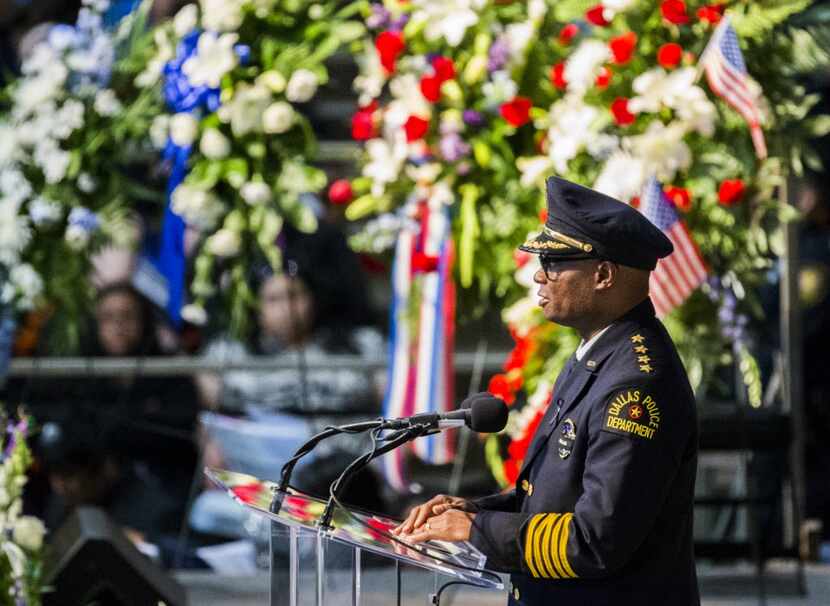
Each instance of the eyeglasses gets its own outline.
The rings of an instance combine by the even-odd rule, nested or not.
[[[563,259],[556,257],[541,254],[540,259],[541,268],[548,280],[554,280],[556,274],[562,271],[567,267],[572,264],[585,261],[602,262],[602,260],[596,259]]]

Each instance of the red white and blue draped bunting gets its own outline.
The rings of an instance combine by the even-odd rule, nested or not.
[[[432,210],[426,202],[419,202],[417,213],[417,223],[402,230],[398,238],[392,276],[393,294],[390,312],[390,348],[389,373],[383,409],[386,418],[409,416],[427,412],[446,412],[452,410],[454,399],[453,365],[455,297],[455,287],[452,277],[454,254],[448,209],[444,206]],[[447,431],[420,439],[412,443],[412,450],[421,458],[433,464],[448,463],[454,455],[452,437]],[[399,448],[382,459],[387,480],[397,490],[405,490],[408,485],[404,463],[406,452]]]

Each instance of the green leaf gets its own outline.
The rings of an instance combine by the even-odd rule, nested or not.
[[[460,282],[464,288],[468,288],[472,285],[473,271],[473,263],[475,254],[476,240],[479,234],[479,227],[476,203],[481,191],[475,184],[466,183],[459,188],[462,198],[460,209],[461,231],[459,247],[459,266]]]

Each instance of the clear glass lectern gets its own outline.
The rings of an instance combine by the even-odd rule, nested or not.
[[[228,491],[237,502],[271,521],[271,606],[321,606],[325,605],[378,606],[426,604],[426,597],[446,582],[461,581],[483,588],[502,589],[503,585],[498,574],[484,569],[485,557],[470,544],[435,541],[416,546],[408,546],[388,536],[388,532],[397,525],[397,521],[361,511],[336,509],[329,528],[319,528],[318,523],[327,502],[294,490],[278,491],[275,483],[238,473],[209,468],[204,471],[211,480]]]

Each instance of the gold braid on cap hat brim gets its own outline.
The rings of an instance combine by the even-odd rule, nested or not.
[[[593,249],[593,245],[581,241],[551,229],[547,226],[543,226],[544,233],[555,240],[566,244],[572,247],[577,248],[589,254]]]

